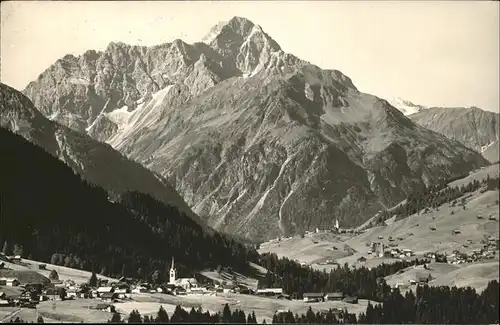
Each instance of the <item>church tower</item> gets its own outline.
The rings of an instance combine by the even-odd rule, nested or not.
[[[170,274],[169,284],[175,284],[176,282],[176,270],[174,264],[174,257],[172,257],[172,264],[171,266],[169,276]]]

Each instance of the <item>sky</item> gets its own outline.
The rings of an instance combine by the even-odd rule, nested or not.
[[[493,111],[499,111],[499,46],[500,34],[498,1],[280,1],[189,1],[183,2],[163,1],[66,1],[1,1],[1,82],[21,90],[58,59],[69,53],[79,55],[89,49],[104,50],[109,43],[119,41],[133,45],[156,45],[180,38],[188,43],[199,42],[214,24],[237,16],[244,17],[261,26],[285,51],[325,69],[337,69],[349,76],[360,91],[388,99],[398,97],[426,106],[474,106]]]

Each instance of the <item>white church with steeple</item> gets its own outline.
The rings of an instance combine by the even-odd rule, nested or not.
[[[182,287],[187,290],[198,287],[198,281],[194,278],[177,278],[177,273],[175,267],[174,261],[174,257],[172,257],[172,264],[169,273],[169,284],[178,286]]]
[[[174,257],[172,257],[172,262],[169,274],[169,284],[176,284],[176,271],[174,263]]]

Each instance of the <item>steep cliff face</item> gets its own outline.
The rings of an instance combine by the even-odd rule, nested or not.
[[[149,194],[160,200],[178,208],[187,215],[201,223],[200,219],[192,211],[171,185],[160,175],[152,172],[140,165],[128,159],[108,145],[97,141],[85,135],[48,120],[36,109],[28,98],[21,93],[6,85],[0,83],[0,96],[1,126],[6,128],[20,135],[44,149],[54,156],[62,160],[76,172],[91,182],[102,187],[113,195],[133,190]]]
[[[281,234],[314,227],[330,227],[337,217],[342,226],[359,224],[384,207],[393,205],[418,187],[483,166],[487,163],[480,155],[458,143],[415,124],[386,101],[358,91],[349,78],[337,70],[323,70],[281,50],[278,44],[258,26],[243,18],[236,17],[214,27],[201,43],[190,45],[180,41],[149,48],[112,44],[102,53],[96,53],[95,63],[81,63],[85,56],[70,59],[74,67],[52,79],[58,62],[27,87],[25,93],[41,106],[42,112],[81,132],[86,132],[169,179],[191,208],[217,229],[254,238],[265,239]],[[69,82],[82,74],[90,81],[84,85]]]

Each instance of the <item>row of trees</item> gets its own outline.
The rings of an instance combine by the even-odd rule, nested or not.
[[[151,316],[141,316],[140,312],[134,309],[129,315],[126,323],[207,323],[238,323],[257,324],[255,313],[246,315],[243,310],[237,310],[231,311],[227,303],[224,307],[222,312],[212,314],[207,311],[203,312],[201,308],[196,309],[192,307],[189,313],[185,309],[178,305],[170,318],[162,305],[155,317]],[[118,313],[114,313],[108,323],[123,323],[125,322]]]
[[[221,265],[240,269],[245,267],[248,261],[257,261],[258,255],[254,248],[219,234],[210,232],[174,207],[165,205],[150,197],[139,193],[128,193],[121,195],[116,203],[108,202],[108,193],[101,188],[88,183],[63,163],[40,148],[2,128],[0,134],[3,167],[0,171],[0,205],[2,220],[0,231],[0,243],[4,243],[6,253],[10,253],[12,248],[19,252],[21,247],[24,255],[34,259],[86,270],[99,272],[107,276],[125,276],[150,278],[157,272],[158,277],[166,277],[165,272],[169,269],[172,256],[175,256],[179,273],[186,273],[190,270]]]
[[[350,295],[355,295],[361,298],[381,301],[384,295],[390,292],[390,288],[385,282],[383,278],[410,266],[415,265],[422,265],[430,261],[426,259],[416,259],[412,261],[401,261],[391,264],[382,264],[371,269],[364,267],[352,269],[346,264],[333,270],[329,273],[322,271],[315,270],[309,267],[305,267],[294,261],[286,258],[278,258],[276,254],[266,253],[261,255],[260,260],[260,264],[268,270],[264,279],[260,281],[259,287],[281,287],[294,298],[301,299],[304,292],[331,292],[340,291]]]

